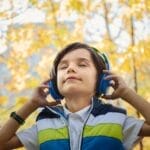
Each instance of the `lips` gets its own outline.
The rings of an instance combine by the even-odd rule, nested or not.
[[[67,80],[80,80],[82,79],[72,76],[68,77],[65,79],[65,83]]]

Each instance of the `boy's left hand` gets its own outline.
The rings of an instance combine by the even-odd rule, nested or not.
[[[127,91],[130,89],[124,81],[123,78],[117,75],[111,71],[107,70],[104,70],[102,71],[108,75],[105,77],[105,80],[110,80],[110,87],[111,85],[114,90],[112,93],[113,94],[107,95],[103,95],[102,97],[106,99],[110,99],[123,98],[123,100],[126,93],[127,95]]]

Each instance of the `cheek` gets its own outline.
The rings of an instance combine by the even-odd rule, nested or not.
[[[89,85],[90,83],[91,87],[95,89],[97,80],[97,77],[96,76],[92,76],[91,79],[90,81],[89,79]]]
[[[91,84],[93,89],[95,90],[96,89],[97,81],[97,73],[95,72],[91,77]]]
[[[63,76],[61,75],[64,75],[60,72],[58,72],[57,75],[57,86],[58,90],[60,90],[62,86],[63,80]]]
[[[89,71],[89,72],[85,77],[85,81],[87,84],[87,85],[90,89],[94,89],[95,91],[96,87],[97,79],[97,73],[96,75],[95,70],[91,71],[93,70]]]

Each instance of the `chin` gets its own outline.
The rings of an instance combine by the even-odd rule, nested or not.
[[[86,91],[80,88],[69,88],[67,89],[63,91],[62,90],[62,95],[67,96],[73,96],[76,95],[74,96],[85,95],[89,95],[89,91]]]
[[[78,92],[83,91],[79,88],[70,87],[65,90],[66,93],[71,92],[71,93],[76,92],[74,93]]]
[[[63,95],[66,94],[64,95],[69,94],[76,94],[82,91],[83,90],[79,87],[70,86],[66,88],[62,91]]]

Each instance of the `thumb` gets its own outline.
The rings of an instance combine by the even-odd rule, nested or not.
[[[59,101],[53,101],[51,102],[45,101],[46,105],[49,106],[56,106],[57,104],[61,104],[61,102]]]
[[[112,99],[112,95],[102,95],[101,97],[105,99]]]
[[[113,99],[117,98],[117,95],[114,91],[112,94],[108,95],[103,95],[102,98],[109,99]]]

